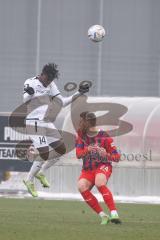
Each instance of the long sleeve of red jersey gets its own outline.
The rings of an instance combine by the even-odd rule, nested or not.
[[[113,139],[110,137],[109,136],[106,140],[106,147],[107,157],[108,161],[117,162],[119,162],[121,154],[120,156],[120,153],[118,153],[117,149],[113,142]]]
[[[76,155],[78,159],[82,158],[84,156],[88,153],[88,147],[86,146],[85,145],[81,137],[82,136],[77,135],[76,140],[76,146],[75,144],[76,150]]]

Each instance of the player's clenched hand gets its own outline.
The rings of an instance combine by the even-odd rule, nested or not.
[[[104,157],[106,157],[106,151],[103,147],[95,146],[88,146],[88,152],[92,153],[93,152],[98,152],[99,156]]]
[[[29,86],[25,86],[27,87],[24,87],[24,92],[28,93],[29,95],[33,95],[35,92],[33,88]]]
[[[91,152],[96,150],[96,147],[94,146],[88,146],[88,152]]]
[[[90,87],[88,83],[82,83],[84,84],[80,84],[79,87],[78,91],[82,94],[89,92],[89,89]]]
[[[102,157],[106,157],[106,150],[102,147],[98,147],[97,150],[100,156]]]

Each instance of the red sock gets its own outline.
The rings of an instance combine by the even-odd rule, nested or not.
[[[110,211],[115,210],[116,210],[115,204],[113,198],[113,196],[109,189],[104,185],[98,188],[99,191],[102,195],[105,203],[108,207]]]
[[[98,201],[94,195],[88,190],[85,191],[81,193],[81,194],[87,204],[98,214],[102,211],[103,211],[101,207],[98,202]]]

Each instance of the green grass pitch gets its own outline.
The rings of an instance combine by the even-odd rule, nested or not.
[[[110,223],[104,226],[100,226],[100,218],[93,212],[89,208],[84,202],[72,201],[63,201],[31,199],[10,199],[0,198],[0,240],[113,240],[156,240],[160,239],[160,205],[127,204],[116,204],[123,222],[121,225],[117,225]]]

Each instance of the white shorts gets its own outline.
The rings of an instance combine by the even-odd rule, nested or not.
[[[32,141],[35,148],[39,148],[47,146],[49,146],[49,144],[62,140],[62,137],[59,132],[56,128],[54,124],[49,122],[45,122],[41,120],[26,120],[26,131],[31,141]]]

